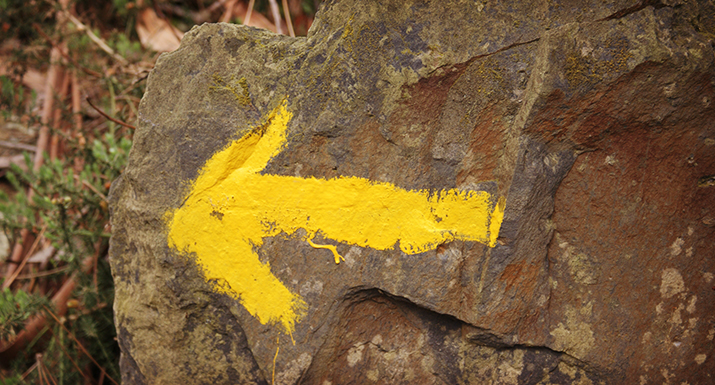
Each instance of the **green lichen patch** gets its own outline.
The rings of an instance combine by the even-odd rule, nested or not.
[[[235,99],[243,106],[251,105],[251,99],[247,81],[245,77],[241,77],[240,79],[236,80],[234,75],[231,75],[229,81],[224,80],[224,78],[217,74],[212,75],[212,82],[209,88],[210,90],[223,91],[227,91],[234,95]]]

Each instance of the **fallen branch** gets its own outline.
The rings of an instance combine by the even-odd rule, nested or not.
[[[62,108],[55,106],[53,117],[53,124],[55,129],[50,138],[49,149],[50,159],[55,161],[58,157],[60,149],[60,140],[58,132],[61,132],[66,124],[62,118]],[[71,74],[67,70],[63,70],[62,82],[59,88],[58,99],[61,102],[65,100],[68,95]]]
[[[33,152],[37,152],[37,147],[35,146],[25,144],[21,143],[17,143],[6,141],[0,140],[0,147],[5,147],[3,148],[22,150]]]
[[[4,157],[0,157],[0,169],[4,169],[8,168],[12,165],[10,164],[15,164],[19,166],[22,170],[27,170],[27,165],[25,164],[24,157],[23,155],[16,155],[14,156]]]
[[[14,339],[10,342],[0,340],[0,362],[4,363],[9,362],[31,342],[35,340],[40,333],[47,327],[47,318],[43,315],[37,315],[29,320],[22,331],[16,335]],[[67,310],[67,301],[76,286],[76,274],[66,280],[52,298],[52,302],[55,309],[55,313],[59,316],[64,315]],[[93,267],[93,256],[85,259],[82,264],[82,271],[87,272]]]

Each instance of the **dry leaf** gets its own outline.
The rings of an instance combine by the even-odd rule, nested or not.
[[[142,45],[146,48],[159,52],[169,52],[178,49],[183,33],[174,27],[165,20],[159,18],[152,8],[146,8],[139,13],[136,29]]]

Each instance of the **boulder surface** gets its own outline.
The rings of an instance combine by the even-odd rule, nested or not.
[[[436,1],[383,1],[335,0],[324,2],[307,37],[291,38],[233,24],[208,24],[191,29],[176,51],[162,55],[149,77],[128,166],[110,192],[113,231],[110,254],[116,289],[114,306],[124,384],[486,384],[683,384],[713,383],[715,322],[715,8],[712,0]]]

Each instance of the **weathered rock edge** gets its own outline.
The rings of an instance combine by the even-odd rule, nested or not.
[[[177,51],[162,55],[149,78],[128,167],[111,191],[113,234],[110,253],[116,288],[115,308],[124,383],[265,383],[271,380],[278,331],[258,323],[236,301],[213,292],[191,258],[168,248],[163,214],[179,205],[188,183],[212,154],[244,133],[286,97],[295,116],[289,128],[289,147],[270,163],[265,173],[323,178],[356,176],[393,183],[404,188],[448,188],[483,189],[507,197],[506,217],[496,249],[459,241],[418,256],[337,245],[348,261],[340,265],[297,239],[268,239],[259,253],[279,278],[309,301],[310,309],[294,334],[296,345],[283,342],[275,366],[276,383],[336,383],[353,378],[407,383],[542,383],[666,381],[700,383],[711,381],[713,347],[712,302],[714,200],[712,191],[697,181],[715,173],[713,110],[713,1],[521,3],[464,5],[458,2],[346,1],[325,2],[308,37],[293,39],[235,25],[217,24],[192,28]],[[210,90],[215,75],[234,85],[236,92]]]

